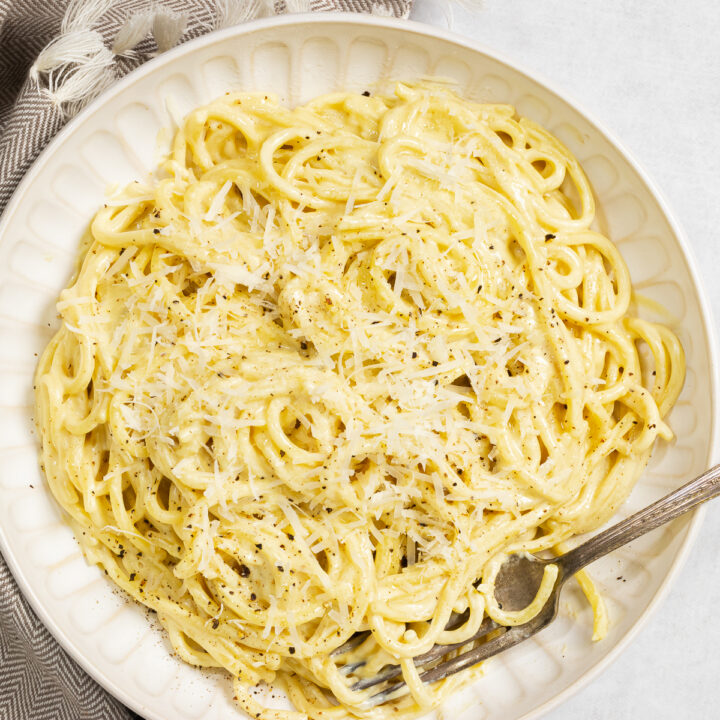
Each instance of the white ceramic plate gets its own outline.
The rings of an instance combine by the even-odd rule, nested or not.
[[[123,183],[146,175],[158,160],[158,130],[169,127],[187,111],[232,88],[271,91],[293,104],[336,89],[373,89],[393,80],[429,75],[455,78],[464,94],[481,100],[508,102],[561,138],[580,159],[596,190],[602,222],[628,262],[637,292],[664,305],[687,354],[688,373],[685,388],[670,420],[679,437],[671,446],[658,446],[650,466],[619,516],[625,516],[702,471],[713,458],[715,443],[715,360],[708,313],[686,243],[649,181],[617,143],[566,100],[510,63],[444,32],[411,23],[348,14],[273,18],[209,35],[163,55],[125,78],[66,127],[39,159],[12,199],[0,226],[0,541],[3,552],[25,594],[55,637],[94,678],[129,706],[151,720],[234,718],[229,679],[222,673],[201,673],[173,657],[162,633],[139,607],[126,601],[94,567],[88,567],[46,488],[37,465],[37,440],[32,431],[32,374],[39,354],[56,326],[54,301],[71,274],[80,235],[102,199],[108,183]],[[668,585],[687,549],[700,520],[696,513],[642,539],[594,566],[593,572],[609,604],[612,623],[609,636],[601,643],[590,642],[591,614],[574,589],[566,588],[558,621],[538,637],[487,663],[485,677],[450,700],[439,713],[460,720],[537,718],[619,654]]]

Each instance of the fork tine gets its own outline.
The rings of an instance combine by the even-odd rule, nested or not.
[[[446,645],[437,644],[426,653],[413,659],[416,666],[424,665],[480,638],[498,627],[490,618],[486,618],[473,636],[457,643]],[[402,671],[399,665],[391,665],[386,668],[373,677],[361,679],[350,688],[356,691],[365,689],[382,683],[392,679],[400,675]],[[351,670],[346,673],[343,667],[344,674],[350,674]]]
[[[360,645],[371,635],[371,631],[367,630],[358,632],[353,635],[342,645],[338,647],[329,654],[334,657],[341,655],[350,651],[356,648]],[[467,610],[462,613],[457,614],[453,613],[445,629],[452,630],[462,625],[469,618],[469,613]],[[355,663],[344,667],[341,672],[348,674],[365,663]]]
[[[535,623],[531,621],[522,625],[510,628],[505,628],[502,634],[483,644],[450,660],[444,662],[421,674],[420,678],[423,683],[433,683],[470,667],[523,641],[545,627],[543,623]],[[397,692],[405,686],[405,681],[400,681],[389,686],[380,692],[373,695],[363,704],[364,708],[374,707],[388,700]]]
[[[370,636],[371,632],[368,630],[366,631],[358,632],[353,635],[342,645],[338,647],[329,654],[334,656],[346,653],[354,649],[360,645]]]

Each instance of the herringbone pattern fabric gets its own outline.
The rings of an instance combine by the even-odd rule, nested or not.
[[[323,11],[341,10],[407,16],[412,0],[274,0],[222,0],[9,0],[0,0],[0,213],[39,152],[92,93],[65,103],[49,92],[52,79],[44,65],[31,77],[44,48],[59,35],[78,28],[93,31],[100,45],[99,57],[106,58],[110,80],[119,78],[157,53],[159,45],[174,44],[257,15],[302,8]],[[20,593],[4,561],[0,555],[0,720],[128,720],[138,717],[105,692],[78,667],[49,635]],[[118,32],[133,14],[165,13],[165,31],[160,33],[157,23],[149,30],[128,49],[113,56],[111,50],[119,37]]]
[[[69,658],[40,623],[19,591],[4,562],[0,562],[0,718],[6,720],[124,720],[137,717],[99,687]]]

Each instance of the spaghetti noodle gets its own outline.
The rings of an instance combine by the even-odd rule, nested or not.
[[[594,195],[577,161],[553,136],[506,105],[475,104],[440,86],[399,84],[391,96],[333,93],[291,110],[264,94],[229,94],[189,114],[157,179],[152,185],[132,184],[96,214],[76,278],[57,303],[63,324],[43,355],[37,373],[37,404],[45,470],[52,492],[66,511],[87,556],[135,599],[156,611],[179,656],[193,665],[224,668],[235,678],[237,699],[253,715],[264,713],[248,688],[261,681],[283,685],[297,710],[314,718],[412,716],[437,704],[472,671],[425,688],[412,661],[436,644],[469,639],[487,615],[500,622],[522,622],[529,615],[504,613],[493,600],[492,572],[509,552],[549,550],[602,524],[620,507],[644,468],[656,437],[672,437],[663,419],[678,395],[684,376],[683,351],[670,329],[627,315],[632,291],[628,270],[612,241],[593,229]],[[354,656],[366,659],[368,673],[389,662],[401,664],[409,693],[371,711],[363,705],[371,691],[354,691],[331,653],[358,631],[371,631]],[[581,579],[596,611],[596,634],[602,634],[602,605],[586,577]],[[460,627],[445,629],[453,613],[466,613]],[[648,363],[641,362],[639,345],[649,347]]]

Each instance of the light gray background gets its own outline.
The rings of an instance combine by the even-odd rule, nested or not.
[[[689,237],[716,318],[720,318],[720,34],[720,2],[714,0],[470,0],[448,12],[445,0],[417,0],[412,18],[454,30],[542,75],[575,99],[624,143],[657,183]],[[549,720],[711,720],[720,716],[720,500],[711,505],[690,556],[665,600],[627,650],[593,682],[545,717]]]

